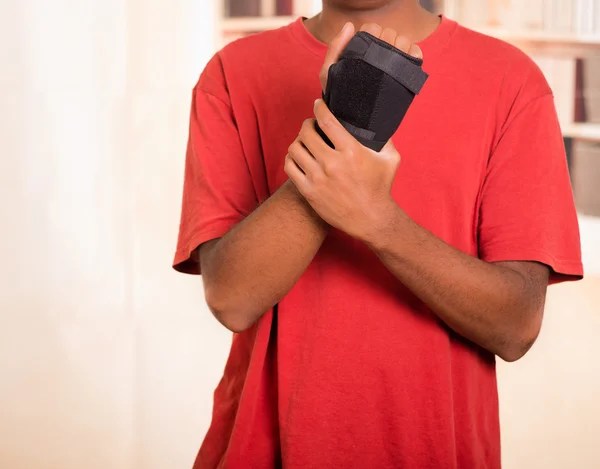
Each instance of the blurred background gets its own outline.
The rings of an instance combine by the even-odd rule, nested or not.
[[[298,16],[311,16],[320,10],[320,0],[171,0],[165,3],[136,0],[3,0],[0,4],[0,135],[1,229],[0,259],[0,467],[8,469],[143,469],[190,468],[210,420],[213,391],[221,375],[232,336],[209,314],[204,302],[200,278],[180,275],[170,269],[177,234],[191,91],[205,63],[219,47],[242,36],[285,25]],[[586,280],[550,288],[543,332],[535,348],[522,360],[513,364],[498,363],[505,469],[600,469],[600,366],[597,356],[600,315],[600,0],[450,0],[422,2],[429,8],[523,48],[540,64],[553,88],[561,120],[580,219]]]

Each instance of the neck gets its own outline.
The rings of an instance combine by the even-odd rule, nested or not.
[[[327,44],[336,36],[346,22],[352,22],[357,32],[364,23],[375,23],[384,28],[390,28],[414,42],[418,42],[424,39],[433,32],[439,23],[439,18],[422,8],[417,0],[351,0],[324,0],[322,12],[305,22],[307,29],[319,40]],[[357,6],[352,5],[355,2]]]

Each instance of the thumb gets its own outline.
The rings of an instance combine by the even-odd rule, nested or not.
[[[351,22],[347,22],[340,32],[331,42],[322,67],[319,76],[323,91],[324,91],[326,87],[328,74],[330,66],[337,62],[343,50],[354,35],[355,30],[354,26]]]

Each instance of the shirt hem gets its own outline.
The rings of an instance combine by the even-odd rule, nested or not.
[[[582,279],[584,275],[584,269],[581,261],[574,260],[560,259],[546,251],[529,249],[524,250],[512,249],[506,249],[492,254],[488,254],[482,257],[482,260],[490,263],[508,261],[530,261],[543,263],[552,269],[552,274],[550,280],[550,284],[560,283],[566,281],[574,281]]]
[[[232,224],[222,224],[194,232],[189,238],[189,241],[185,243],[182,247],[176,250],[172,266],[174,270],[180,273],[195,275],[201,275],[201,269],[199,260],[192,259],[192,253],[201,245],[211,240],[223,237],[231,228]]]

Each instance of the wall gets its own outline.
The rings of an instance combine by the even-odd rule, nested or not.
[[[221,371],[230,336],[216,325],[203,303],[200,279],[180,276],[170,270],[177,228],[187,124],[192,87],[215,44],[215,3],[195,0],[173,0],[169,2],[57,0],[53,1],[13,0],[0,5],[0,63],[4,64],[0,78],[0,138],[3,156],[0,160],[2,238],[0,253],[3,263],[0,273],[0,467],[15,469],[110,469],[189,467],[208,423],[213,388]]]
[[[6,64],[0,75],[0,140],[3,146],[0,168],[2,230],[0,284],[0,467],[15,469],[153,469],[190,467],[210,419],[212,392],[220,376],[230,339],[204,307],[199,279],[176,274],[169,269],[176,233],[191,86],[211,53],[215,35],[213,2],[193,0],[162,2],[107,0],[103,2],[15,0],[1,3],[0,38],[0,63]],[[552,287],[543,335],[531,354],[519,363],[499,366],[506,468],[600,468],[600,460],[592,439],[600,432],[598,367],[593,350],[598,328],[599,278],[591,278],[579,284]],[[586,239],[598,239],[586,231]]]
[[[221,375],[230,342],[230,334],[216,322],[205,306],[200,278],[180,275],[170,269],[174,250],[179,218],[185,148],[192,88],[204,64],[212,55],[217,36],[215,2],[184,0],[151,3],[140,0],[130,0],[129,108],[130,112],[127,147],[134,166],[133,279],[133,310],[135,354],[135,469],[190,468],[210,420],[213,390]]]
[[[26,1],[2,2],[0,35],[3,55],[0,137],[3,146],[0,172],[4,197],[0,207],[3,222],[1,256],[3,260],[0,326],[0,403],[1,436],[0,441],[0,467],[17,469],[93,467],[130,468],[134,435],[130,409],[133,401],[133,327],[128,287],[131,274],[129,201],[131,197],[128,160],[124,145],[125,107],[126,15],[120,1],[110,0],[94,6],[64,1],[49,3]]]

